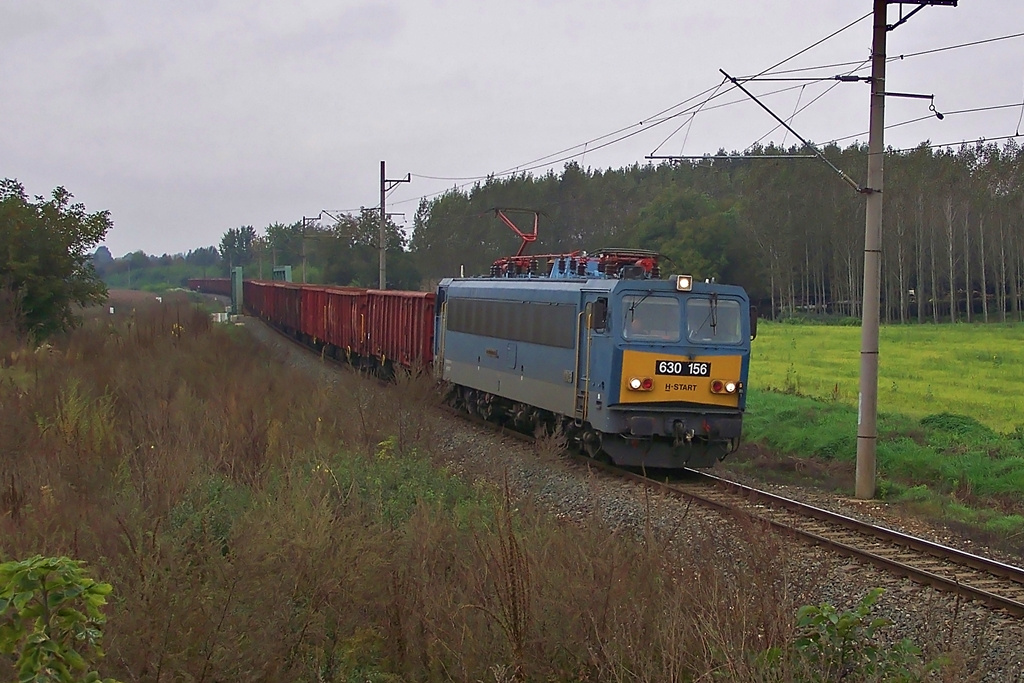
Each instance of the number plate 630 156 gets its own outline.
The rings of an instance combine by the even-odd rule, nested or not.
[[[666,360],[657,360],[655,363],[655,375],[682,376],[691,376],[708,377],[711,373],[711,366],[710,362],[694,361]]]

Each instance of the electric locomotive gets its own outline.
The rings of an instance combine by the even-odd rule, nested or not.
[[[561,433],[592,456],[620,465],[656,468],[709,467],[739,447],[752,338],[756,335],[756,313],[742,287],[695,281],[687,274],[661,279],[657,253],[640,250],[608,250],[592,254],[525,256],[521,254],[496,261],[489,278],[451,278],[442,280],[437,288],[435,330],[435,372],[451,385],[453,402],[486,419],[504,421],[521,430]]]

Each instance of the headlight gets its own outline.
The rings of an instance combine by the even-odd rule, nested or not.
[[[676,289],[679,291],[690,291],[692,288],[693,281],[691,276],[687,275],[676,275]]]
[[[738,391],[739,385],[736,381],[716,379],[712,379],[710,386],[710,392],[716,394],[733,394]]]
[[[638,378],[634,377],[629,379],[627,385],[630,390],[637,391],[652,391],[654,384],[653,379],[649,378]]]

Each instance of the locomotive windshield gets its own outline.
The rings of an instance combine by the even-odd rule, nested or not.
[[[674,298],[645,294],[623,296],[623,338],[628,340],[651,341],[679,341],[681,313],[678,299]]]
[[[707,343],[735,344],[742,341],[741,310],[739,302],[731,299],[719,299],[716,295],[708,298],[690,297],[686,303],[687,335],[690,342]]]

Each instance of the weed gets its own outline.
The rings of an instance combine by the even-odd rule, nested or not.
[[[921,651],[910,639],[903,639],[893,644],[884,644],[880,637],[881,630],[891,624],[887,620],[870,616],[872,608],[884,591],[879,587],[868,592],[854,609],[840,612],[830,604],[808,605],[800,608],[797,614],[797,635],[788,654],[795,662],[797,670],[808,670],[812,681],[846,680],[853,678],[860,680],[895,680],[904,681],[923,680],[918,673],[924,668],[920,660]],[[765,663],[777,664],[785,652],[777,648],[766,652],[764,658]]]
[[[794,365],[791,364],[786,372],[783,388],[784,393],[796,395],[799,394],[799,379]]]

